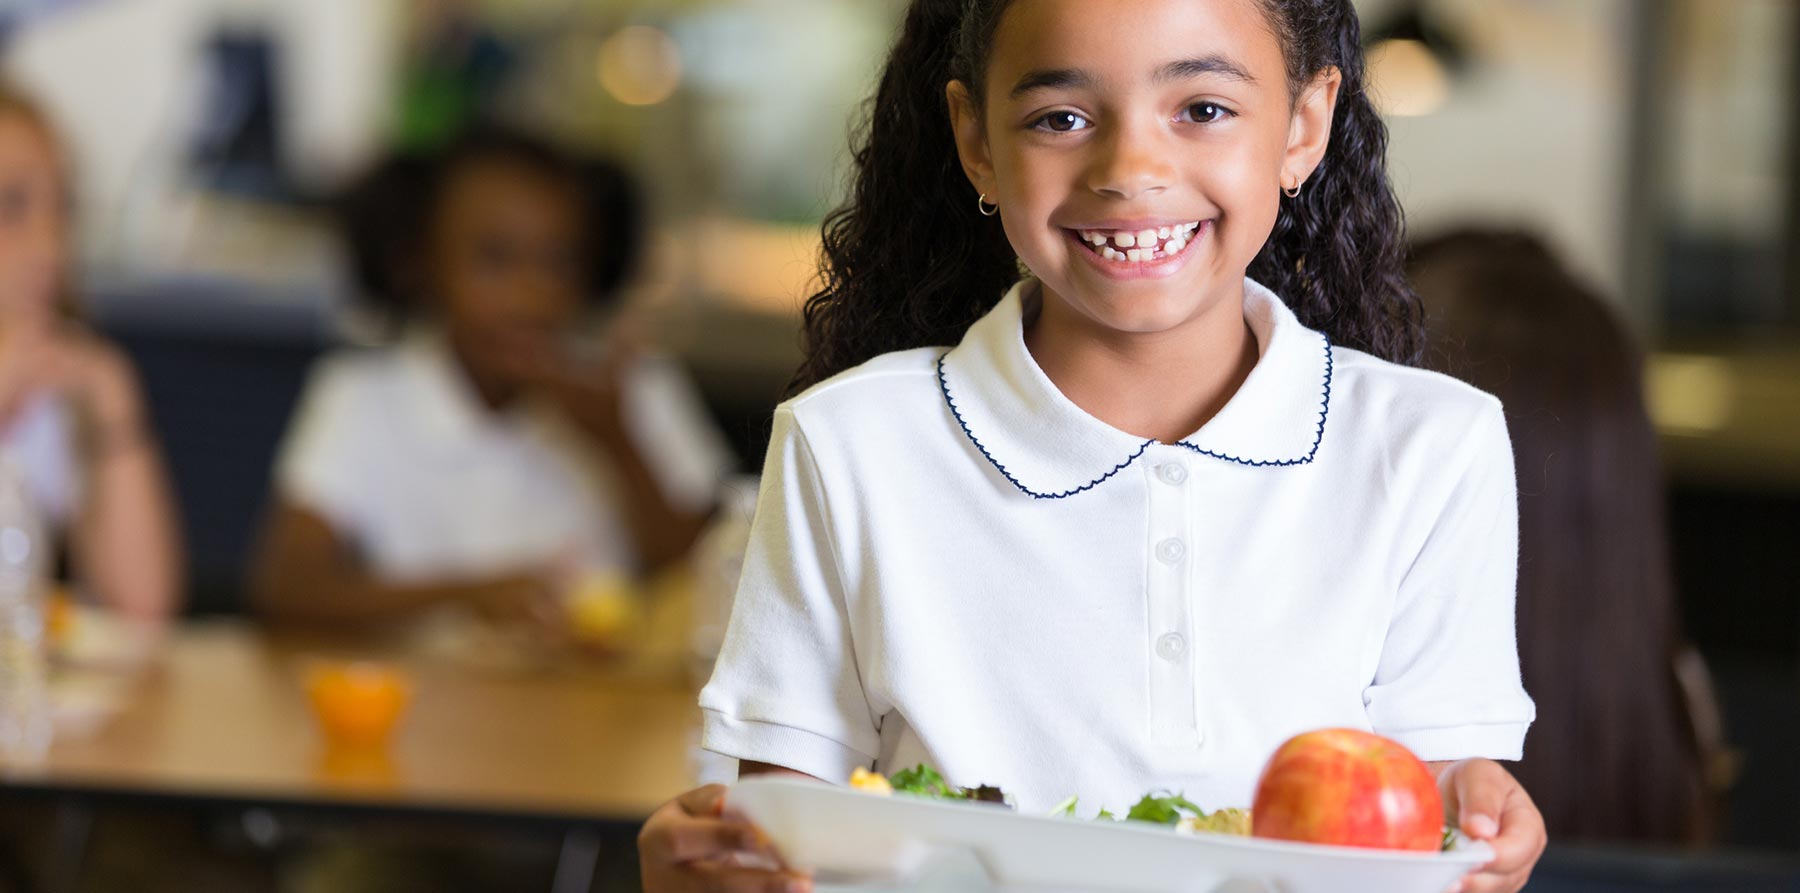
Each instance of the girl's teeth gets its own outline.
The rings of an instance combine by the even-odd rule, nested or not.
[[[1139,263],[1171,257],[1181,252],[1191,243],[1194,234],[1200,227],[1199,221],[1151,230],[1109,233],[1093,231],[1079,231],[1079,237],[1091,245],[1099,256],[1108,261]]]

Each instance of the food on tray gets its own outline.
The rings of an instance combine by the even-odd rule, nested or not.
[[[1246,809],[1229,808],[1208,812],[1181,795],[1162,792],[1147,795],[1131,808],[1125,817],[1126,821],[1138,821],[1174,826],[1178,831],[1231,834],[1242,836],[1249,834],[1250,814]]]
[[[892,794],[894,789],[888,779],[884,776],[859,766],[853,772],[849,784],[852,789],[882,795]]]
[[[1209,813],[1180,795],[1163,792],[1147,795],[1131,808],[1123,820],[1165,825],[1186,833],[1216,833],[1246,835],[1250,834],[1250,812],[1240,809],[1223,809]],[[1007,804],[1004,793],[997,787],[986,785],[973,788],[962,788],[951,785],[934,768],[922,765],[896,773],[890,778],[862,767],[856,767],[848,783],[852,789],[885,796],[896,793],[942,800],[998,803]],[[1071,797],[1051,811],[1052,816],[1075,817],[1078,805],[1077,797]],[[1095,820],[1120,820],[1108,810],[1101,809]]]
[[[1436,851],[1446,847],[1443,806],[1436,779],[1425,765],[1403,745],[1370,733],[1347,729],[1330,729],[1297,735],[1278,749],[1262,773],[1254,801],[1253,833],[1256,837],[1324,844],[1385,849]]]
[[[1152,792],[1130,808],[1122,820],[1169,826],[1182,833],[1212,833],[1369,848],[1433,851],[1450,849],[1455,835],[1443,825],[1443,808],[1435,777],[1405,746],[1370,733],[1346,729],[1329,729],[1299,735],[1285,743],[1270,760],[1259,781],[1253,809],[1226,808],[1209,812],[1178,793]],[[996,787],[961,788],[951,784],[933,768],[922,764],[887,777],[859,766],[849,780],[852,789],[883,795],[899,794],[943,800],[1006,803],[1005,795]],[[1050,811],[1052,816],[1076,818],[1080,802],[1072,796]],[[1095,820],[1120,820],[1107,809],[1100,809]]]
[[[897,793],[933,799],[990,803],[1008,805],[1005,795],[999,788],[989,785],[967,788],[953,787],[934,768],[922,764],[896,773],[890,778],[861,767],[854,769],[849,786],[856,790],[883,795]]]

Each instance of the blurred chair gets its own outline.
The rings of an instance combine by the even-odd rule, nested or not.
[[[182,522],[190,569],[189,614],[237,613],[246,609],[243,592],[244,567],[266,506],[273,457],[312,360],[333,342],[329,296],[305,293],[279,293],[246,284],[210,279],[165,280],[104,284],[90,288],[87,306],[97,326],[126,350],[140,371],[153,423],[165,448]]]
[[[1642,353],[1607,303],[1574,278],[1541,242],[1523,233],[1460,231],[1417,244],[1409,270],[1426,308],[1429,364],[1501,398],[1514,448],[1521,511],[1517,623],[1522,674],[1539,710],[1516,774],[1538,802],[1554,841],[1621,842],[1698,845],[1711,839],[1720,794],[1733,775],[1709,673],[1681,632],[1669,557],[1664,479],[1643,395]]]

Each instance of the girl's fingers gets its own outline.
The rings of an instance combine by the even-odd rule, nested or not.
[[[723,813],[727,788],[719,784],[710,784],[687,792],[676,798],[675,802],[686,815],[700,817],[717,817]]]
[[[1535,865],[1547,844],[1547,835],[1542,816],[1522,788],[1514,788],[1501,813],[1499,834],[1490,843],[1497,855],[1489,870],[1503,874],[1522,871],[1527,872]]]
[[[1458,814],[1457,823],[1464,833],[1475,839],[1493,842],[1500,829],[1500,818],[1510,791],[1517,789],[1517,784],[1503,768],[1490,760],[1469,760],[1457,767],[1454,784]]]
[[[1516,782],[1507,795],[1504,807],[1500,811],[1499,831],[1489,842],[1495,853],[1495,858],[1478,873],[1468,876],[1457,889],[1462,893],[1515,893],[1523,888],[1546,844],[1547,838],[1541,816],[1522,788],[1517,787]]]
[[[688,862],[721,858],[733,853],[755,852],[760,845],[760,837],[752,826],[709,818],[690,818],[670,824],[663,836],[664,856],[670,862]]]
[[[804,875],[790,872],[778,872],[720,864],[692,866],[692,871],[698,883],[698,889],[723,893],[811,893],[812,881]]]
[[[1460,887],[1456,888],[1457,893],[1519,893],[1524,887],[1529,877],[1529,871],[1505,872],[1484,871],[1477,874],[1470,875],[1463,880]]]

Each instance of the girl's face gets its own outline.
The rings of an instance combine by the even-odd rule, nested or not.
[[[584,285],[578,247],[582,226],[580,206],[570,185],[520,164],[501,161],[478,161],[465,165],[452,176],[437,208],[427,243],[428,279],[440,313],[461,356],[479,378],[500,383],[516,383],[523,369],[533,368],[580,321]]]
[[[979,103],[959,81],[948,88],[960,156],[974,188],[997,204],[1009,241],[1049,293],[1087,320],[1110,331],[1132,333],[1169,332],[1240,296],[1242,277],[1274,227],[1282,188],[1310,175],[1324,153],[1339,79],[1332,69],[1292,100],[1281,47],[1256,0],[1134,0],[1130,3],[1096,3],[1091,0],[1012,0],[997,29]]]
[[[18,113],[4,113],[0,115],[0,324],[45,324],[55,318],[67,252],[66,228],[68,217],[61,160],[55,146],[42,125]]]

